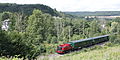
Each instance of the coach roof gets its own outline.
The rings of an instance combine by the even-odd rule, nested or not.
[[[73,43],[85,41],[91,40],[99,38],[106,37],[110,35],[104,35],[102,36],[94,37],[90,38],[77,40],[73,41],[70,41]]]

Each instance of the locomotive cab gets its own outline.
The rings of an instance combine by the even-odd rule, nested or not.
[[[65,53],[67,51],[72,49],[71,45],[69,44],[61,44],[63,45],[59,45],[57,48],[57,51],[55,52],[60,53]]]
[[[57,49],[57,51],[55,52],[60,53],[65,53],[62,51],[65,51],[61,49],[64,48],[62,46],[58,46]]]
[[[62,50],[63,47],[59,46],[58,45],[57,50]]]

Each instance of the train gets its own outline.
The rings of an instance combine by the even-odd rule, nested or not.
[[[102,42],[109,41],[109,35],[101,35],[103,36],[99,36],[90,38],[77,40],[68,42],[69,43],[62,44],[58,46],[56,52],[60,54],[63,54],[72,50],[78,49],[90,46],[97,44]]]

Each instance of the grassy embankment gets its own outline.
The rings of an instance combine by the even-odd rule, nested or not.
[[[96,47],[81,49],[83,50],[75,52],[68,54],[67,54],[63,56],[51,57],[47,58],[47,57],[44,59],[42,60],[120,60],[120,45],[115,46],[111,47],[105,46],[94,46]],[[40,58],[39,60],[41,60]]]
[[[117,47],[110,47],[103,49],[90,51],[86,52],[82,52],[75,55],[76,54],[71,55],[73,54],[69,54],[69,56],[62,57],[55,60],[64,60],[62,59],[69,60],[119,60],[120,58],[120,46],[115,46]]]
[[[90,48],[85,48],[79,51],[74,52],[67,54],[66,54],[63,56],[48,57],[43,58],[45,59],[41,58],[43,59],[37,59],[40,60],[119,60],[120,58],[120,45],[112,46],[111,47],[106,45],[104,46],[100,46],[102,45],[98,46],[98,45]],[[13,58],[9,58],[1,57],[0,60],[10,60],[8,59],[13,60],[22,60],[24,59]]]

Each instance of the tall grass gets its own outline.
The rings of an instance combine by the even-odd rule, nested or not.
[[[67,54],[63,56],[50,57],[46,57],[46,58],[42,60],[120,60],[120,46],[115,46],[113,47],[104,47],[101,49],[92,50],[90,51],[91,50],[86,51],[84,50],[81,52],[79,51],[68,54]],[[39,60],[41,60],[40,58]]]
[[[78,51],[70,53],[71,54],[66,54],[63,56],[51,56],[53,57],[47,56],[43,56],[40,58],[36,60],[120,60],[120,45],[116,45],[118,46],[108,47],[103,46],[105,47],[101,47],[101,49],[94,49],[95,47],[94,48],[84,49],[82,51]],[[24,59],[19,59],[14,57],[12,58],[1,57],[0,60],[22,60]]]

